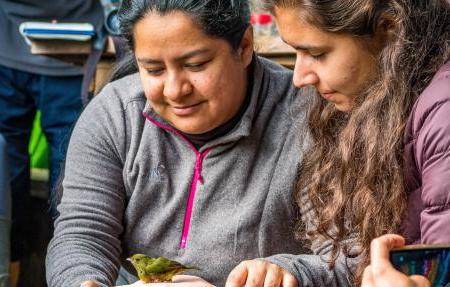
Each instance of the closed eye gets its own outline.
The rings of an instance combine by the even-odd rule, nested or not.
[[[206,64],[210,62],[210,60],[206,61],[197,63],[188,63],[184,65],[187,68],[192,71],[199,71],[203,69]]]
[[[156,76],[161,75],[164,70],[163,68],[158,68],[152,69],[146,68],[148,69],[145,69],[147,73],[148,74],[154,76]]]
[[[310,55],[313,59],[318,60],[323,59],[325,55],[325,53],[320,53],[316,54],[310,54]]]

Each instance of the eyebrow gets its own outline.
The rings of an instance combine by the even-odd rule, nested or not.
[[[180,62],[181,62],[192,57],[209,52],[209,49],[208,49],[204,48],[206,49],[201,49],[189,52],[185,54],[175,58],[175,61]],[[145,57],[143,58],[139,58],[137,59],[138,61],[139,62],[147,64],[159,64],[163,62],[163,61]]]
[[[282,41],[288,45],[292,47],[296,50],[305,51],[317,49],[319,48],[318,46],[308,45],[296,45],[288,43],[285,39],[281,38]]]

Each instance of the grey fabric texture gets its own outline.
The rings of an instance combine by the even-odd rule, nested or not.
[[[309,104],[307,97],[292,85],[292,71],[260,58],[256,58],[250,104],[237,126],[227,134],[202,146],[200,152],[212,148],[203,161],[202,170],[203,184],[199,184],[195,195],[187,247],[183,249],[179,247],[188,195],[197,157],[185,140],[145,119],[142,111],[159,123],[166,124],[151,108],[146,101],[137,74],[131,75],[110,84],[89,104],[81,116],[72,134],[66,159],[63,197],[58,208],[60,215],[55,224],[54,236],[49,245],[46,263],[47,280],[50,287],[79,286],[84,280],[97,280],[101,286],[111,286],[116,281],[119,265],[134,275],[133,269],[125,259],[134,253],[143,253],[153,257],[164,256],[202,269],[188,273],[203,278],[217,286],[223,286],[230,270],[243,260],[268,257],[277,254],[308,254],[310,250],[294,239],[294,227],[299,214],[292,197],[301,155],[300,150],[305,138],[305,116]],[[279,255],[277,262],[296,265],[296,269],[290,268],[303,286],[314,283],[331,282],[330,274],[323,275],[317,266],[323,266],[316,259],[303,255],[300,260]]]
[[[103,11],[99,0],[54,0],[50,1],[34,0],[0,0],[0,65],[19,70],[32,73],[51,76],[65,76],[82,75],[82,67],[78,66],[49,57],[38,55],[32,55],[28,46],[19,31],[19,26],[22,22],[31,21],[48,22],[54,20],[61,22],[85,22],[93,24],[96,27],[100,27],[103,22]]]

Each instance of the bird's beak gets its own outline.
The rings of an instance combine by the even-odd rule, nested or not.
[[[127,258],[126,260],[132,262],[131,258]]]

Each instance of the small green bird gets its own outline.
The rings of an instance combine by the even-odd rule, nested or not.
[[[142,254],[135,254],[129,258],[126,259],[131,262],[138,274],[139,279],[145,283],[168,282],[172,282],[172,277],[187,270],[193,269],[200,270],[196,267],[190,266],[185,266],[178,262],[170,260],[164,257],[152,258],[146,255]]]

